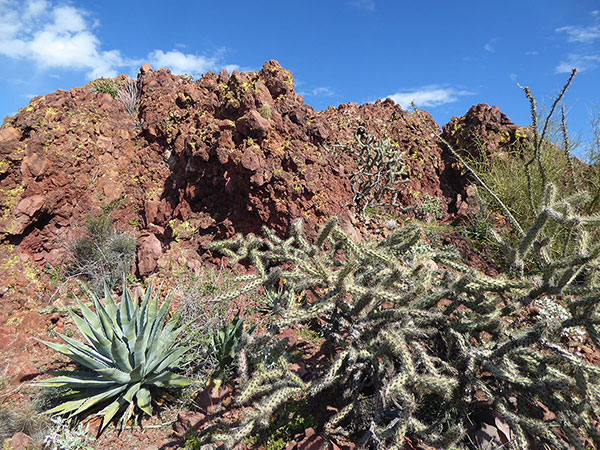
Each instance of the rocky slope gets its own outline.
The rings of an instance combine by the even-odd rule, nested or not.
[[[343,228],[354,237],[384,233],[384,224],[353,213],[350,175],[358,169],[356,159],[346,153],[333,151],[337,144],[354,146],[354,132],[360,125],[379,138],[389,139],[392,146],[402,153],[406,171],[398,198],[404,208],[389,211],[396,216],[415,215],[426,194],[439,199],[444,221],[465,214],[470,200],[467,178],[422,120],[389,100],[362,105],[351,103],[316,112],[295,92],[292,74],[271,60],[258,72],[208,73],[197,81],[143,65],[137,78],[140,103],[139,113],[132,115],[112,95],[92,93],[91,84],[35,98],[15,116],[6,118],[0,128],[0,368],[0,384],[3,389],[36,377],[43,366],[56,358],[33,337],[46,337],[50,329],[63,331],[67,315],[46,310],[51,302],[53,275],[70,257],[69,246],[85,232],[85,220],[92,212],[110,212],[116,228],[134,236],[138,245],[134,273],[143,278],[162,270],[166,273],[182,266],[195,271],[212,257],[207,248],[213,240],[231,237],[238,233],[257,233],[265,225],[284,235],[293,219],[302,217],[309,237],[334,214],[340,218]],[[492,152],[502,152],[523,137],[523,129],[515,125],[495,107],[479,104],[441,129],[426,112],[423,117],[455,147],[478,152],[472,144],[474,136]],[[472,264],[478,257],[464,239],[446,236]]]
[[[360,106],[352,103],[316,112],[295,93],[292,74],[271,60],[258,72],[208,73],[195,82],[162,69],[154,71],[146,64],[138,75],[141,105],[138,117],[129,116],[121,103],[109,95],[91,93],[90,85],[35,98],[14,117],[6,117],[0,130],[0,241],[37,266],[62,264],[67,256],[67,243],[80,233],[83,220],[90,211],[112,207],[118,227],[135,234],[138,244],[137,272],[144,277],[172,259],[196,266],[210,241],[240,233],[257,232],[264,224],[284,233],[292,219],[302,216],[309,230],[316,230],[330,215],[338,215],[348,230],[361,226],[351,212],[352,196],[348,177],[357,167],[350,155],[337,156],[327,151],[337,143],[352,145],[355,128],[363,126],[380,138],[388,138],[404,155],[409,181],[401,186],[400,202],[407,207],[414,206],[425,193],[442,199],[444,212],[455,213],[465,197],[465,179],[452,166],[450,156],[416,115],[388,100]],[[497,110],[482,103],[444,127],[444,135],[458,147],[476,131],[482,140],[495,146],[515,139],[516,126]],[[425,113],[433,128],[438,125]]]

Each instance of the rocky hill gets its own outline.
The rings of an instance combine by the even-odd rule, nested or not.
[[[339,218],[340,231],[356,242],[390,235],[398,223],[409,217],[440,222],[434,233],[440,247],[450,243],[469,266],[495,276],[495,269],[450,225],[460,222],[474,205],[472,182],[436,134],[460,151],[492,160],[506,160],[508,151],[527,137],[527,129],[514,124],[496,107],[480,104],[441,127],[426,112],[410,113],[389,99],[362,105],[351,103],[316,112],[295,92],[293,76],[275,61],[266,62],[259,72],[207,73],[198,80],[142,65],[135,82],[122,75],[116,81],[132,90],[129,101],[102,88],[113,80],[96,80],[87,85],[35,98],[14,116],[5,118],[0,129],[0,366],[0,393],[18,405],[31,401],[18,389],[64,363],[37,339],[55,339],[54,331],[73,330],[67,308],[74,300],[58,292],[78,239],[90,232],[101,234],[110,228],[133,240],[131,276],[145,281],[157,276],[168,281],[179,271],[197,274],[221,258],[209,250],[210,243],[240,234],[259,233],[264,225],[284,237],[294,220],[301,217],[309,241],[333,215]],[[356,177],[366,169],[357,152],[362,142],[382,142],[396,174],[395,197],[386,191],[383,202],[395,201],[395,205],[379,212],[356,206]],[[199,416],[170,411],[176,415],[175,428],[178,440]],[[414,271],[429,279],[438,265],[432,261]],[[144,449],[148,439],[163,439],[160,430],[136,436]],[[600,357],[587,343],[582,347],[588,361],[597,365]],[[308,427],[296,449],[316,448],[308,444],[314,431]],[[95,448],[125,448],[116,436]],[[517,323],[530,321],[540,312],[527,307]],[[307,374],[306,367],[317,373],[316,367],[296,364],[295,372]],[[511,435],[503,422],[496,421],[497,433]],[[312,339],[315,362],[324,355]],[[442,298],[437,306],[450,308],[450,300]],[[297,342],[299,334],[289,329],[291,342]],[[496,285],[491,278],[484,280],[493,292]],[[95,240],[86,251],[94,252]],[[482,330],[483,341],[491,335]]]
[[[143,65],[136,80],[141,106],[137,115],[132,117],[118,100],[106,93],[93,93],[89,85],[35,98],[15,116],[6,118],[0,130],[0,242],[3,254],[38,267],[60,265],[67,257],[68,245],[80,232],[86,215],[95,210],[112,207],[117,228],[134,233],[138,246],[135,272],[144,277],[170,261],[184,262],[192,267],[198,266],[209,242],[239,233],[258,232],[264,224],[283,233],[294,218],[303,217],[307,230],[315,231],[329,216],[338,215],[349,232],[364,225],[352,212],[352,195],[349,176],[357,167],[350,154],[342,155],[327,151],[337,144],[354,145],[353,132],[362,125],[379,138],[388,138],[403,155],[408,169],[399,194],[400,203],[410,210],[425,193],[442,200],[444,214],[455,215],[466,198],[466,179],[453,167],[450,155],[416,115],[387,100],[365,105],[350,103],[315,112],[294,90],[293,75],[274,61],[268,61],[259,72],[208,73],[196,81]],[[456,147],[470,141],[474,132],[485,142],[511,144],[518,128],[498,110],[482,103],[444,127],[444,134]],[[16,274],[4,267],[4,277]],[[440,129],[426,113],[432,127]],[[19,263],[14,272],[23,273]]]

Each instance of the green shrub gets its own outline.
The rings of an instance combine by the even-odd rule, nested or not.
[[[230,371],[237,356],[238,350],[242,342],[242,338],[244,333],[244,326],[245,318],[239,316],[239,310],[234,319],[233,319],[212,335],[212,346],[217,362],[217,367],[212,377],[219,383],[228,379]],[[256,326],[249,328],[245,333],[249,335],[252,334]]]
[[[493,220],[489,220],[493,213],[500,213],[508,224],[502,231],[504,240],[510,241],[513,246],[525,236],[524,230],[533,226],[544,206],[544,194],[550,183],[566,194],[580,198],[568,202],[573,217],[580,215],[590,216],[600,212],[600,182],[600,174],[595,167],[584,167],[575,164],[570,152],[572,146],[569,140],[563,108],[560,123],[553,127],[552,117],[577,72],[573,71],[570,77],[545,117],[539,117],[536,100],[527,87],[523,88],[531,106],[532,124],[524,145],[515,147],[500,155],[483,149],[474,157],[452,148],[444,141],[453,154],[468,170],[482,188],[477,191],[481,210],[472,212],[469,227],[473,236],[489,245],[497,247],[490,253],[499,255],[501,246],[495,235]],[[549,221],[541,232],[552,242],[542,250],[544,259],[559,259],[570,253],[575,252],[578,246],[570,225],[557,221]],[[531,274],[540,274],[541,264],[535,259],[539,255],[535,252],[523,262],[522,271]],[[593,228],[589,239],[598,239],[600,234]],[[506,266],[507,258],[501,256],[498,261]],[[583,196],[582,192],[590,192]]]
[[[89,434],[89,423],[85,428],[82,424],[78,424],[77,427],[71,427],[70,421],[58,416],[51,419],[53,426],[48,432],[44,439],[44,449],[49,450],[92,450],[90,444],[94,442],[95,438]]]
[[[164,324],[169,311],[170,300],[165,301],[158,309],[158,294],[153,294],[152,285],[148,286],[138,306],[136,298],[132,298],[124,282],[120,307],[116,305],[108,289],[105,289],[104,305],[93,292],[88,292],[96,312],[78,301],[82,316],[71,312],[71,317],[87,343],[83,343],[63,335],[59,334],[64,344],[44,342],[47,346],[69,357],[84,369],[80,371],[60,373],[57,377],[39,382],[39,386],[68,388],[72,390],[65,402],[48,410],[47,414],[67,414],[71,417],[81,417],[97,410],[103,418],[101,431],[114,419],[119,418],[122,427],[135,414],[144,413],[151,416],[153,412],[152,402],[161,397],[168,398],[165,390],[190,385],[190,380],[172,372],[179,366],[189,348],[178,339],[184,329],[174,318]]]
[[[105,93],[110,94],[113,98],[117,98],[119,91],[120,87],[118,82],[113,79],[107,78],[100,78],[91,82],[90,92],[98,94]]]

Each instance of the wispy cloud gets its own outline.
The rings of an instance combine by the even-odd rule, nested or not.
[[[221,66],[219,54],[210,57],[184,53],[178,50],[165,51],[155,50],[144,59],[131,58],[124,55],[117,49],[104,50],[98,36],[93,31],[97,23],[88,20],[89,15],[86,10],[63,4],[57,4],[49,0],[0,0],[0,55],[14,59],[28,61],[43,69],[67,69],[84,71],[88,78],[107,77],[114,77],[121,71],[131,71],[146,61],[150,61],[154,66],[166,67],[177,73],[186,73],[197,75],[208,70],[215,70]]]
[[[375,10],[375,1],[373,0],[353,0],[349,2],[349,4],[354,7],[366,10],[373,11]]]
[[[600,38],[600,25],[596,25],[592,26],[565,26],[554,29],[557,33],[567,33],[567,42],[575,42],[590,43],[595,40]]]
[[[577,68],[577,70],[581,72],[581,71],[594,69],[600,64],[600,55],[592,54],[585,55],[579,54],[570,54],[565,61],[561,61],[556,67],[555,70],[556,73],[570,73],[573,68]]]
[[[335,95],[334,91],[328,87],[319,87],[312,89],[311,94],[311,95],[316,96],[326,96],[330,97]]]
[[[298,95],[304,96],[315,97],[332,97],[336,96],[335,91],[328,87],[318,87],[310,89],[301,89],[297,91]],[[304,84],[302,81],[296,80],[296,87],[300,86]]]
[[[401,91],[386,97],[393,100],[404,108],[408,108],[413,100],[417,107],[435,107],[458,101],[460,96],[473,95],[470,91],[448,87],[444,87],[440,85],[428,85],[420,88],[408,91]]]
[[[217,60],[214,58],[190,54],[186,54],[177,50],[173,50],[165,52],[161,50],[155,50],[149,54],[149,61],[152,66],[157,67],[164,67],[169,68],[173,72],[179,74],[185,73],[194,76],[198,76],[205,72],[213,70],[217,67]]]
[[[496,49],[495,50],[495,45],[498,40],[498,38],[494,38],[496,37],[492,38],[483,46],[484,50],[490,53],[495,53]]]

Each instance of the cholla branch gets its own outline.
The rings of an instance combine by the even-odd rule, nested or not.
[[[356,148],[342,145],[335,145],[334,149],[351,154],[355,159],[358,169],[350,175],[351,186],[353,194],[353,205],[361,208],[361,212],[364,216],[368,208],[383,206],[403,207],[396,201],[399,193],[398,186],[410,181],[402,177],[408,176],[403,158],[404,154],[392,145],[391,141],[387,139],[381,139],[376,141],[374,136],[363,126],[359,126],[355,132],[354,136],[356,143]]]

